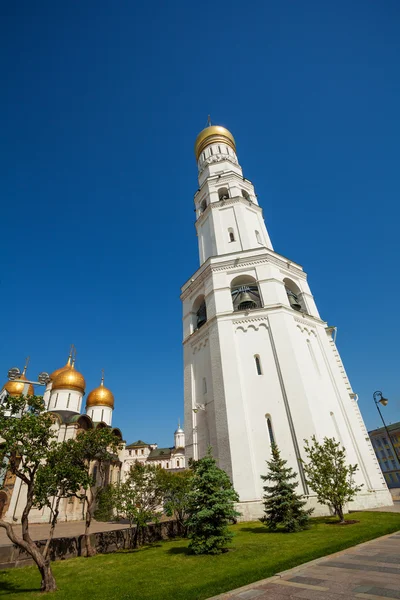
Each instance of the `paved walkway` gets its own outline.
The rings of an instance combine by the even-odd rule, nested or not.
[[[54,537],[65,537],[76,536],[84,533],[85,526],[84,521],[72,521],[70,522],[61,522],[56,525]],[[93,520],[91,526],[91,533],[95,533],[101,531],[107,531],[126,528],[129,524],[122,522],[117,523],[107,522],[98,522]],[[48,534],[50,527],[48,524],[31,524],[29,528],[32,539],[37,540],[47,539]],[[10,541],[4,528],[0,528],[0,545],[9,545]],[[21,534],[21,525],[15,525],[14,527],[17,534]]]
[[[400,531],[354,547],[344,551],[311,562],[299,567],[283,572],[276,576],[215,597],[209,600],[333,600],[367,599],[376,600],[400,599]]]

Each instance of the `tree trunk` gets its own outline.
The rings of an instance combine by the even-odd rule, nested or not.
[[[92,547],[90,539],[90,528],[92,517],[92,512],[94,504],[94,498],[91,492],[91,499],[87,498],[87,509],[85,517],[85,556],[88,557],[96,555],[96,549]]]
[[[59,512],[59,506],[61,499],[61,497],[57,497],[56,504],[54,509],[52,513],[51,526],[47,541],[43,552],[43,556],[46,560],[50,549],[51,543],[53,539],[54,535],[55,527],[57,523]]]
[[[139,525],[137,524],[136,526],[135,533],[134,537],[133,546],[135,549],[138,547],[139,529]]]
[[[336,508],[336,512],[340,520],[340,523],[344,523],[345,521],[344,517],[343,508],[344,507],[340,506]]]
[[[56,591],[57,588],[55,579],[52,572],[50,564],[50,560],[46,560],[44,565],[41,567],[39,569],[42,578],[41,585],[41,592],[49,592]]]

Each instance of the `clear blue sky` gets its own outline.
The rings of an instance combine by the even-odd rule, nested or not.
[[[1,109],[0,113],[1,283],[1,326],[0,371],[5,382],[8,368],[31,356],[30,376],[64,365],[70,343],[78,348],[77,366],[86,377],[88,391],[99,383],[101,367],[116,399],[113,423],[121,428],[128,443],[139,438],[162,445],[172,445],[175,426],[183,411],[180,287],[199,266],[194,224],[193,195],[198,185],[193,143],[210,113],[214,122],[228,127],[234,134],[245,175],[254,182],[276,251],[303,265],[323,319],[338,327],[337,343],[369,429],[379,424],[371,393],[379,388],[392,400],[385,410],[389,423],[400,419],[399,358],[399,210],[400,68],[399,3],[366,1],[208,2],[107,2],[103,1],[2,3],[0,25]]]

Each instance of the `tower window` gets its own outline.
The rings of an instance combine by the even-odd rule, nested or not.
[[[231,284],[231,293],[234,311],[252,310],[261,307],[261,301],[259,289],[256,281],[252,276],[244,275],[234,279]]]
[[[57,405],[58,398],[59,394],[57,393],[56,395],[54,407],[58,406]]]
[[[69,407],[70,401],[71,393],[68,394],[67,404],[67,408]]]
[[[266,421],[269,437],[271,445],[274,444],[275,444],[275,440],[273,431],[271,417],[268,415],[266,415]]]
[[[242,190],[242,195],[246,200],[251,201],[249,194],[246,190]]]
[[[226,147],[226,151],[228,155],[230,154],[229,151],[229,149],[227,145]]]
[[[259,231],[255,230],[256,239],[258,244],[262,244],[262,242]]]
[[[306,312],[301,297],[301,291],[298,287],[293,281],[288,279],[284,279],[285,287],[289,302],[290,307],[295,310],[300,311]]]
[[[207,203],[205,199],[201,202],[201,203],[199,207],[199,215],[200,215],[205,211],[207,207]]]
[[[101,416],[101,421],[103,421],[104,413],[104,409],[102,409]]]
[[[229,228],[228,231],[229,236],[229,240],[230,242],[234,242],[235,241],[235,237],[234,232],[232,228]]]
[[[177,461],[177,467],[181,466],[180,465],[180,461],[178,459]]]
[[[225,188],[220,188],[218,191],[219,200],[225,200],[229,198],[229,193],[228,188],[224,187]]]
[[[142,449],[141,452],[142,455],[144,455],[144,449]]]
[[[211,157],[213,155],[213,151],[211,146],[210,148],[210,153]]]
[[[169,464],[167,461],[166,466],[166,468],[169,469]]]
[[[193,329],[194,331],[198,329],[204,325],[207,321],[207,312],[205,299],[204,295],[200,295],[196,300],[193,305],[192,313],[193,317]]]
[[[255,361],[257,373],[258,375],[262,375],[262,372],[260,358],[258,355],[255,355]]]
[[[218,148],[219,153],[221,153],[221,148],[219,145]]]
[[[206,394],[207,392],[207,381],[205,377],[203,379],[203,394]]]

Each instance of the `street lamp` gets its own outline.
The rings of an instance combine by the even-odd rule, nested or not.
[[[374,391],[373,398],[378,411],[382,421],[388,437],[388,439],[392,447],[395,456],[396,456],[400,465],[400,458],[397,450],[394,445],[380,409],[379,404],[386,407],[388,403],[388,399],[384,398],[381,391]]]

